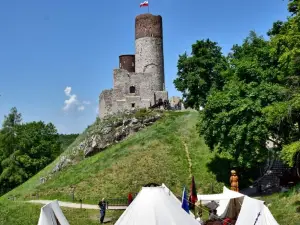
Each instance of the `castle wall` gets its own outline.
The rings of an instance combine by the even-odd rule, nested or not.
[[[135,96],[139,96],[140,94],[140,78],[136,73],[125,71],[127,70],[119,69],[115,69],[114,72],[114,82],[115,98],[118,99],[124,99],[126,95]],[[130,87],[134,87],[135,91],[135,93],[130,93]]]
[[[143,100],[146,105],[150,106],[151,101],[151,105],[155,104],[154,93],[156,90],[160,90],[160,86],[157,82],[157,78],[156,74],[150,73],[132,73],[125,71],[127,70],[119,69],[115,69],[114,72],[114,93],[115,99],[119,100],[124,99],[128,96],[140,96],[141,100]],[[135,89],[135,93],[130,93],[130,87],[134,87]]]
[[[154,83],[153,90],[156,91],[162,91],[164,88],[164,66],[163,45],[162,16],[156,16],[149,14],[143,14],[136,17],[135,24],[135,51],[136,49],[135,58],[135,71],[138,73],[154,73],[156,78],[153,82]]]
[[[129,72],[135,72],[135,55],[120,55],[119,58],[119,67],[120,69],[124,69],[128,71]]]
[[[160,98],[162,101],[168,100],[168,92],[166,91],[156,91],[154,94],[154,99],[155,103],[159,103],[158,102]]]
[[[148,73],[141,73],[140,76],[142,78],[140,82],[140,89],[142,90],[141,94],[141,98],[142,100],[143,98],[144,102],[148,101],[152,103],[148,106],[153,105],[154,105],[154,92],[155,90],[159,90],[160,86],[157,82],[157,78],[156,74]]]
[[[145,38],[140,38],[135,41],[136,53],[135,61],[136,65],[135,70],[138,73],[151,73],[155,74],[156,79],[154,80],[153,81],[153,87],[155,91],[162,91],[163,89],[164,79],[163,58],[162,43],[162,39],[155,38],[149,37],[143,37]]]
[[[102,118],[107,115],[121,111],[136,108],[147,108],[157,103],[159,99],[166,100],[168,99],[168,93],[164,89],[164,67],[163,44],[162,17],[149,14],[143,14],[136,17],[135,24],[135,55],[119,55],[119,69],[114,69],[113,74],[113,89],[109,90],[105,90],[101,93],[99,101],[99,117]]]
[[[99,97],[99,114],[100,118],[102,118],[107,115],[108,115],[112,112],[113,106],[113,89],[109,89],[111,90],[106,90],[102,91],[102,92]]]

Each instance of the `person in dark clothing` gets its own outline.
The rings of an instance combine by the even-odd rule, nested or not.
[[[100,223],[103,224],[106,210],[107,206],[107,205],[104,198],[98,203],[98,205],[100,209]]]

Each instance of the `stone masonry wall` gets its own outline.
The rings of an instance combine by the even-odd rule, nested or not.
[[[115,91],[114,95],[116,99],[116,100],[125,99],[126,94],[127,95],[134,96],[139,96],[140,94],[140,84],[139,86],[140,81],[140,77],[135,74],[136,73],[125,71],[127,70],[119,69],[114,69],[114,88],[113,88]],[[130,88],[132,85],[135,89],[135,93],[130,93]]]
[[[138,15],[135,19],[135,39],[138,39],[144,37],[148,37],[163,38],[163,33],[162,18],[160,15],[156,16],[151,14],[140,14],[142,15]]]
[[[154,81],[154,85],[155,91],[162,91],[164,87],[163,88],[164,82],[164,73],[163,50],[163,43],[162,39],[149,37],[143,37],[145,38],[140,38],[136,40],[135,45],[136,49],[135,64],[135,69],[136,73],[151,73],[155,74],[156,79]]]
[[[162,17],[149,14],[141,14],[136,17],[135,22],[135,68],[135,72],[140,73],[151,73],[156,74],[156,80],[154,80],[155,85],[154,91],[164,91],[164,66],[163,43],[163,32]]]
[[[102,118],[107,115],[120,111],[136,108],[147,108],[155,104],[157,99],[168,100],[168,94],[164,89],[165,82],[164,77],[164,66],[163,43],[163,34],[162,17],[149,14],[143,14],[137,16],[135,20],[135,55],[120,55],[119,60],[120,68],[113,71],[113,90],[106,90],[101,93],[99,103],[99,117]]]
[[[105,90],[100,94],[99,105],[99,114],[100,118],[102,118],[108,115],[112,112],[113,102],[113,89],[109,89],[111,90]]]
[[[119,58],[119,62],[120,66],[119,64],[120,69],[124,69],[128,71],[129,72],[135,72],[135,55],[120,55]]]
[[[154,93],[156,90],[160,90],[160,84],[157,83],[157,78],[156,74],[150,73],[130,73],[125,70],[119,69],[115,69],[114,72],[114,96],[116,100],[126,99],[125,98],[125,96],[140,96],[140,98],[151,102],[151,104],[154,104]],[[135,88],[135,93],[130,93],[130,86],[134,86]]]
[[[163,100],[161,101],[168,100],[168,92],[164,91],[156,91],[155,94],[155,103],[158,103],[159,99]]]

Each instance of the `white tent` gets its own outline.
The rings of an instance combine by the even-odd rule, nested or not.
[[[236,225],[245,225],[249,224],[262,225],[278,225],[277,221],[275,219],[268,208],[264,203],[265,202],[256,199],[245,196],[239,216],[237,220]]]
[[[176,198],[169,190],[162,186],[158,187],[143,187],[139,193],[134,200],[124,212],[115,224],[116,225],[176,225],[200,225],[197,221],[182,209],[180,202],[175,199]]]
[[[173,196],[174,202],[175,202],[180,206],[178,207],[182,207],[182,203],[173,193],[163,182],[162,186],[167,194],[171,196],[172,198]],[[195,217],[194,215],[190,210],[189,215],[192,216],[194,219]]]
[[[62,211],[59,205],[57,200],[56,200],[52,202],[48,204],[47,204],[41,208],[40,216],[39,218],[38,225],[69,225],[69,224]]]
[[[197,195],[199,201],[206,205],[212,201],[218,202],[219,206],[217,209],[217,215],[221,218],[229,217],[230,218],[234,217],[238,215],[237,222],[236,220],[236,225],[254,225],[252,224],[259,225],[279,225],[276,221],[268,208],[264,203],[264,202],[247,196],[237,192],[231,191],[224,186],[222,194],[202,195]]]

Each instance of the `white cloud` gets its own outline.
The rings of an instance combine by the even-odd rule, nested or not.
[[[75,94],[71,94],[72,90],[72,87],[67,86],[64,91],[66,96],[69,97],[68,99],[64,101],[64,105],[63,109],[64,111],[68,111],[75,107],[77,107],[78,112],[79,111],[83,111],[85,110],[85,106],[83,105],[88,105],[91,103],[88,101],[84,101],[82,102],[77,99],[77,95]]]
[[[82,111],[86,108],[82,105],[78,107],[78,111]]]
[[[72,88],[70,87],[66,87],[64,91],[67,96],[71,96],[70,95]]]
[[[83,101],[83,104],[88,105],[92,104],[91,103],[90,101]]]

